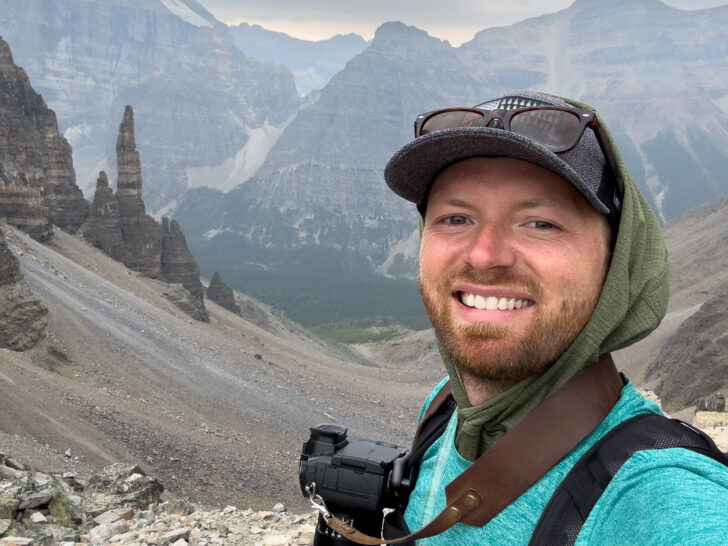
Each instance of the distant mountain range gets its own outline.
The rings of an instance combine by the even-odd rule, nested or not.
[[[365,49],[367,43],[361,36],[354,34],[338,35],[328,39],[319,41],[310,41],[294,38],[283,33],[267,30],[260,26],[241,23],[230,28],[235,45],[248,56],[261,61],[269,61],[286,67],[293,73],[299,93],[305,95],[312,91],[322,89],[336,73],[343,69],[348,61]]]
[[[567,9],[506,27],[486,29],[458,48],[398,23],[384,24],[361,53],[353,54],[363,44],[352,37],[348,54],[339,36],[337,58],[327,46],[307,44],[244,25],[228,29],[192,0],[121,0],[69,1],[50,6],[39,0],[0,0],[0,31],[58,118],[72,146],[80,183],[93,181],[109,155],[112,128],[106,127],[121,104],[133,104],[137,117],[137,143],[145,162],[145,200],[153,213],[171,213],[180,223],[205,275],[218,270],[233,288],[249,292],[288,311],[296,319],[308,324],[349,316],[392,314],[414,326],[427,325],[416,294],[417,217],[412,208],[393,197],[384,186],[382,171],[389,156],[410,137],[415,114],[443,105],[471,105],[512,88],[535,88],[583,100],[599,108],[617,138],[630,171],[663,221],[728,190],[728,6],[696,11],[680,11],[655,0],[577,0]],[[329,76],[315,67],[342,65],[347,54],[354,55],[321,89],[300,100],[293,74],[297,54],[311,55],[303,66],[325,79]],[[256,60],[255,55],[287,64],[289,68]],[[286,53],[286,41],[299,50]]]

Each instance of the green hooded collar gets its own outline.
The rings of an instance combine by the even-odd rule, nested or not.
[[[597,306],[586,326],[561,357],[543,374],[527,379],[496,397],[478,406],[471,406],[455,366],[441,347],[441,354],[451,382],[453,396],[458,405],[458,429],[455,442],[459,453],[468,460],[474,461],[541,403],[553,395],[584,366],[597,360],[599,356],[628,346],[645,337],[658,326],[666,311],[669,293],[667,254],[659,224],[644,197],[630,177],[619,154],[615,143],[602,121],[598,118],[607,142],[602,143],[616,170],[616,175],[624,190],[621,218],[609,269]],[[592,109],[587,105],[565,99],[579,108]]]

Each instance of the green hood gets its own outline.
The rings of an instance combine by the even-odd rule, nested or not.
[[[629,175],[613,141],[601,119],[598,119],[607,137],[605,154],[610,155],[617,170],[617,178],[624,187],[622,214],[609,270],[598,303],[590,320],[577,338],[561,357],[543,374],[524,381],[509,390],[479,406],[471,407],[454,365],[442,350],[443,359],[451,380],[453,396],[458,404],[459,422],[455,445],[462,456],[473,461],[516,425],[537,406],[556,392],[584,366],[597,360],[599,356],[628,346],[645,337],[658,326],[665,313],[669,296],[667,254],[659,224],[645,199]],[[564,99],[580,108],[593,109],[587,105]]]

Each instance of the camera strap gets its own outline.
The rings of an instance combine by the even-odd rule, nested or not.
[[[619,398],[624,383],[609,354],[604,354],[596,362],[585,367],[575,375],[554,395],[541,404],[445,488],[447,506],[429,523],[415,532],[395,539],[383,539],[365,535],[326,510],[321,511],[328,526],[350,541],[365,545],[391,544],[433,536],[441,533],[458,523],[479,527],[483,526],[534,484],[604,420]]]

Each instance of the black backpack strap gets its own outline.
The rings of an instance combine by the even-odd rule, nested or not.
[[[707,434],[681,421],[654,414],[642,414],[626,421],[613,429],[601,439],[580,459],[555,491],[540,518],[529,543],[533,546],[557,546],[574,544],[584,523],[600,497],[623,464],[637,451],[679,447],[691,450],[728,465],[728,458],[719,449]]]
[[[453,413],[457,406],[451,393],[449,380],[441,388],[431,401],[422,418],[415,433],[411,448],[405,457],[396,461],[392,474],[390,484],[396,489],[399,502],[399,509],[385,518],[382,535],[386,538],[408,535],[410,531],[404,519],[404,513],[412,490],[416,481],[420,462],[426,451],[444,432]],[[403,546],[414,546],[415,540],[399,543]]]
[[[390,482],[391,487],[396,491],[402,510],[407,504],[411,491],[414,487],[421,460],[427,450],[444,432],[451,417],[457,405],[452,397],[449,380],[441,388],[431,401],[416,430],[411,448],[406,456],[395,461]]]
[[[412,455],[410,460],[417,463],[424,455],[427,450],[444,432],[451,417],[457,406],[451,393],[451,386],[449,381],[442,386],[429,405],[415,433],[410,451]]]

